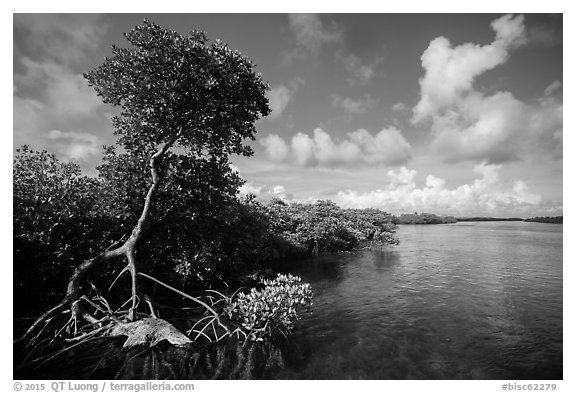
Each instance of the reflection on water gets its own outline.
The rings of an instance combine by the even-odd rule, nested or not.
[[[297,264],[290,270],[312,284],[314,291],[314,313],[305,317],[291,340],[287,361],[287,369],[279,378],[352,379],[562,379],[562,225],[515,222],[488,222],[451,225],[401,226],[398,232],[401,244],[393,249],[324,256]]]
[[[260,343],[243,345],[232,342],[221,345],[210,344],[191,350],[178,350],[168,347],[127,353],[120,350],[121,343],[113,342],[102,345],[88,343],[76,351],[69,351],[40,371],[26,370],[15,372],[16,378],[75,379],[79,378],[180,379],[229,378],[306,379],[562,379],[562,225],[515,222],[488,222],[445,225],[401,226],[398,231],[401,244],[393,248],[323,256],[293,263],[289,270],[312,284],[314,295],[313,313],[305,316],[295,331],[281,347]]]

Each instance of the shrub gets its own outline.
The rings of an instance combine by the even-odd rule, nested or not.
[[[241,293],[226,307],[225,312],[230,319],[239,323],[249,339],[253,341],[262,341],[273,336],[277,332],[286,336],[293,328],[302,313],[311,311],[312,301],[312,293],[310,284],[302,283],[300,277],[295,276],[278,274],[276,278],[272,280],[261,279],[261,283],[265,286],[260,290],[253,288],[249,294]]]

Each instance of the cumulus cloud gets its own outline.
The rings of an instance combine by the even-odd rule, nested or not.
[[[471,94],[461,101],[457,111],[451,112],[435,117],[432,127],[434,134],[433,148],[442,153],[447,161],[457,161],[470,159],[477,160],[485,159],[495,163],[503,162],[547,154],[555,158],[562,158],[562,104],[555,98],[545,97],[536,105],[528,105],[518,100],[508,92],[499,92],[491,96],[486,97],[478,93]]]
[[[282,138],[275,134],[271,134],[259,141],[265,147],[265,151],[268,157],[275,161],[282,161],[286,159],[288,155],[289,151],[289,147],[286,143]]]
[[[470,90],[475,78],[482,73],[504,63],[508,59],[510,50],[525,42],[525,28],[523,22],[523,16],[512,17],[511,15],[506,15],[492,22],[491,27],[496,31],[496,38],[492,43],[484,46],[468,43],[454,47],[446,37],[438,37],[431,41],[421,58],[423,67],[426,71],[424,77],[420,79],[421,95],[420,100],[414,109],[414,120],[419,121],[427,117],[432,116],[459,99],[461,94]]]
[[[99,15],[45,14],[16,14],[14,18],[15,52],[13,107],[14,115],[13,133],[15,146],[33,141],[37,148],[48,148],[60,152],[64,159],[78,159],[86,165],[91,164],[95,159],[96,154],[101,153],[97,136],[85,132],[62,132],[57,129],[77,128],[82,123],[84,130],[91,126],[106,130],[108,122],[98,111],[102,104],[101,100],[89,86],[81,73],[86,70],[86,61],[99,47],[107,28]]]
[[[396,214],[415,211],[459,215],[488,215],[492,214],[501,215],[520,214],[527,211],[542,202],[541,196],[531,192],[525,182],[517,180],[510,184],[500,179],[500,165],[482,163],[474,166],[474,171],[479,177],[475,179],[469,184],[464,184],[454,188],[447,188],[445,180],[431,175],[427,175],[424,186],[418,187],[415,180],[417,172],[401,166],[397,171],[391,170],[387,173],[389,181],[385,188],[362,193],[350,190],[338,192],[336,200],[342,207],[357,208],[379,208]]]
[[[282,200],[286,202],[290,202],[295,200],[294,195],[287,192],[284,186],[280,185],[276,185],[272,187],[266,185],[262,185],[258,186],[251,182],[246,182],[239,190],[240,194],[245,196],[251,194],[255,196],[258,200],[263,201],[268,201],[277,198]]]
[[[49,140],[64,141],[60,146],[60,151],[66,159],[80,160],[78,161],[86,160],[89,156],[102,154],[101,147],[98,141],[98,138],[92,134],[80,132],[65,132],[58,130],[51,130],[48,135]]]
[[[399,130],[394,127],[389,127],[382,130],[375,135],[364,129],[359,129],[347,134],[347,138],[343,140],[335,140],[326,132],[320,128],[316,128],[311,135],[300,133],[296,134],[289,143],[278,136],[273,134],[259,141],[265,147],[268,158],[278,161],[289,161],[301,166],[311,166],[332,168],[339,167],[353,167],[373,165],[400,165],[406,163],[411,157],[411,146],[404,138]]]
[[[335,94],[331,95],[332,106],[336,108],[340,108],[344,110],[347,114],[362,114],[376,105],[377,101],[372,98],[369,94],[365,94],[363,97],[356,99]]]
[[[422,64],[426,74],[420,79],[421,95],[420,100],[414,108],[413,122],[418,123],[430,118],[433,137],[432,148],[443,156],[446,161],[483,160],[496,163],[543,155],[549,155],[555,158],[561,157],[562,145],[562,107],[561,98],[553,96],[560,82],[556,81],[547,88],[542,98],[537,103],[527,104],[517,99],[509,92],[497,92],[488,96],[474,89],[474,81],[482,73],[506,62],[512,50],[526,42],[526,30],[521,16],[506,15],[494,21],[491,25],[496,34],[494,41],[484,46],[467,43],[455,47],[444,37],[434,38],[422,56]]]
[[[314,14],[289,14],[289,26],[299,45],[311,53],[317,54],[323,45],[340,42],[342,38],[341,33],[337,28],[332,27],[328,27],[323,23],[318,15]]]
[[[81,137],[73,137],[51,132],[47,134],[51,127],[68,127],[69,122],[83,123],[93,120],[102,102],[88,86],[82,75],[74,73],[71,69],[55,63],[50,60],[42,62],[37,62],[24,58],[22,62],[26,68],[24,74],[14,75],[14,81],[19,88],[15,93],[13,101],[13,123],[14,145],[18,146],[34,141],[35,146],[39,148],[46,148],[52,146],[63,155],[64,159],[75,159],[83,161],[89,157],[101,152],[93,135],[85,134]],[[20,96],[19,89],[24,91],[31,89],[36,93],[32,95],[27,94]],[[88,140],[89,135],[92,139]]]
[[[100,15],[51,14],[15,14],[14,19],[14,59],[13,124],[14,146],[33,143],[35,148],[49,150],[59,154],[62,160],[75,160],[89,173],[93,173],[94,167],[100,159],[102,145],[111,143],[114,137],[110,131],[110,121],[101,100],[89,86],[82,74],[94,65],[88,62],[100,48],[108,27]]]

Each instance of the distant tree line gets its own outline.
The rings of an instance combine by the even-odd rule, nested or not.
[[[457,221],[456,217],[446,216],[439,216],[434,214],[428,213],[418,213],[416,212],[412,214],[402,214],[399,216],[393,216],[393,222],[397,224],[441,224],[456,223]]]
[[[165,186],[159,190],[148,231],[152,233],[144,239],[139,255],[143,267],[156,277],[180,283],[180,289],[221,287],[244,284],[246,280],[295,257],[326,252],[349,251],[364,245],[398,244],[398,240],[394,237],[395,217],[378,209],[343,209],[331,201],[318,201],[312,204],[288,203],[278,199],[265,203],[258,202],[253,196],[239,198],[236,193],[241,180],[223,168],[197,168],[184,189],[183,179],[167,177]],[[24,146],[16,151],[13,174],[14,283],[16,314],[30,315],[52,303],[64,293],[68,279],[78,261],[85,260],[98,251],[113,246],[138,217],[138,201],[143,200],[147,183],[132,166],[140,164],[138,160],[124,158],[109,150],[96,178],[83,176],[77,163],[62,163],[52,154]],[[95,284],[113,278],[123,266],[112,265],[91,278]]]
[[[540,217],[541,216],[537,217],[529,218],[523,221],[530,222],[548,223],[557,224],[562,224],[563,222],[563,216],[544,216]]]
[[[460,217],[456,218],[457,221],[462,222],[477,222],[500,221],[521,221],[530,222],[553,223],[563,223],[563,216],[556,216],[552,217],[548,216],[546,217],[536,217],[524,219],[522,218],[506,218],[484,217]]]
[[[405,213],[398,216],[392,216],[392,222],[396,224],[446,224],[460,222],[486,222],[499,221],[510,222],[517,221],[534,222],[559,224],[563,223],[563,216],[554,216],[536,217],[524,219],[516,217],[504,218],[479,216],[469,217],[464,217],[442,216],[429,213],[416,213]]]
[[[459,217],[458,216],[457,221],[466,222],[478,222],[499,221],[524,221],[524,219],[520,218],[506,218],[484,217]]]

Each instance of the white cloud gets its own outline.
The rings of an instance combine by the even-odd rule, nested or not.
[[[284,85],[280,85],[267,92],[267,97],[269,101],[269,106],[272,111],[268,118],[279,118],[288,104],[292,97],[293,93],[289,88]]]
[[[279,161],[289,161],[301,166],[312,166],[333,168],[338,167],[352,167],[374,165],[400,165],[406,163],[411,157],[411,146],[404,138],[399,130],[393,127],[389,127],[382,130],[375,135],[364,129],[360,129],[347,134],[347,139],[341,140],[335,140],[326,132],[320,128],[316,128],[311,136],[303,133],[296,134],[289,144],[277,135],[271,135],[259,142],[266,148],[268,158]]]
[[[460,102],[457,110],[435,117],[432,126],[434,137],[433,148],[442,154],[446,160],[488,160],[492,162],[503,162],[526,157],[540,156],[547,154],[559,159],[562,155],[562,105],[557,99],[549,97],[542,99],[539,104],[533,106],[522,103],[507,92],[499,92],[487,97],[473,92]]]
[[[484,46],[468,43],[453,47],[448,39],[444,37],[438,37],[431,41],[421,58],[423,67],[426,71],[425,76],[420,79],[421,93],[420,100],[414,109],[414,120],[417,122],[434,115],[460,98],[461,94],[470,90],[475,78],[482,73],[504,63],[508,58],[510,50],[525,42],[525,30],[523,22],[523,16],[514,17],[507,15],[494,21],[491,25],[496,33],[496,38],[492,43]]]
[[[289,14],[289,26],[296,39],[299,44],[313,54],[317,54],[322,46],[326,44],[335,43],[339,42],[341,39],[341,32],[335,28],[327,28],[316,14]]]
[[[257,186],[250,182],[246,182],[240,187],[239,192],[242,195],[247,195],[252,194],[257,196],[258,195],[262,192],[263,186]]]
[[[88,125],[107,130],[108,126],[104,125],[97,114],[97,110],[102,106],[101,100],[88,85],[80,70],[87,71],[86,61],[99,47],[107,27],[99,15],[51,14],[14,14],[14,33],[19,45],[15,54],[13,106],[14,116],[13,129],[15,145],[34,143],[37,148],[60,148],[66,159],[83,159],[100,150],[93,143],[97,139],[88,140],[85,133],[82,137],[47,132],[54,128],[76,128],[78,124]]]
[[[287,157],[289,152],[289,148],[282,138],[275,134],[271,134],[266,137],[260,140],[261,144],[265,146],[265,150],[268,157],[275,161],[283,161]]]
[[[392,107],[392,110],[396,112],[403,111],[407,109],[407,107],[404,103],[400,102],[396,102]]]
[[[55,63],[50,60],[43,62],[36,62],[24,57],[21,61],[25,67],[25,73],[13,75],[16,86],[22,87],[16,90],[13,101],[13,130],[15,146],[34,143],[36,147],[44,147],[42,139],[51,127],[62,127],[70,121],[85,121],[93,118],[98,108],[102,106],[101,100],[88,86],[83,76],[73,72],[68,68]],[[70,150],[65,153],[68,159],[92,154],[92,150],[82,150],[82,146],[77,146],[75,151]],[[31,89],[36,93],[20,96],[20,90],[24,91]]]
[[[277,198],[287,202],[295,201],[294,195],[287,192],[284,186],[280,185],[276,185],[272,187],[265,185],[257,186],[251,182],[247,182],[239,189],[240,195],[247,195],[251,194],[255,196],[258,200],[263,201],[268,201],[272,199]]]
[[[511,185],[501,180],[499,174],[502,166],[483,163],[475,166],[473,171],[481,177],[474,179],[470,184],[464,184],[454,188],[448,188],[444,179],[428,175],[424,186],[419,188],[415,181],[416,171],[402,167],[396,171],[391,170],[387,173],[389,181],[384,189],[361,193],[350,190],[338,192],[336,200],[342,207],[359,208],[379,208],[396,214],[415,211],[442,214],[465,215],[503,215],[522,214],[542,202],[541,196],[530,192],[527,185],[522,180],[517,180]]]
[[[269,105],[272,111],[272,113],[267,117],[272,120],[281,116],[296,92],[301,85],[304,84],[304,80],[298,77],[292,80],[288,85],[280,84],[274,87],[270,90],[266,94],[269,101]]]
[[[526,42],[526,34],[522,16],[505,15],[490,24],[497,34],[493,42],[483,46],[467,43],[453,47],[445,37],[433,39],[422,56],[422,64],[426,73],[420,81],[421,97],[414,109],[413,121],[417,123],[430,118],[433,137],[432,148],[447,161],[484,160],[495,163],[546,155],[556,158],[562,157],[562,104],[559,98],[553,96],[554,91],[558,89],[559,82],[552,83],[537,103],[527,104],[518,100],[509,92],[498,92],[487,96],[473,88],[477,76],[505,62],[508,58],[511,50]]]
[[[306,166],[308,162],[312,160],[314,156],[315,144],[313,140],[306,134],[301,133],[297,133],[292,139],[291,144],[291,153],[296,163],[301,166]]]
[[[80,160],[85,160],[90,156],[102,154],[101,146],[99,143],[98,138],[92,134],[80,132],[63,132],[59,130],[53,130],[48,133],[48,138],[59,142],[59,150],[67,159]]]
[[[355,99],[348,97],[343,97],[337,94],[331,95],[332,106],[343,109],[346,113],[351,114],[361,114],[366,113],[366,111],[375,106],[377,101],[372,98],[369,94],[365,94],[362,98]]]

